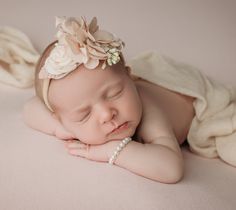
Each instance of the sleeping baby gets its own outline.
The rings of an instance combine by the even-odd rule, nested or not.
[[[35,84],[36,95],[25,104],[23,114],[25,123],[32,128],[64,140],[68,152],[72,155],[95,161],[106,162],[126,169],[141,176],[163,183],[176,183],[182,179],[184,172],[184,163],[180,147],[187,139],[193,119],[196,115],[194,105],[197,95],[184,93],[172,90],[133,73],[132,65],[127,65],[122,54],[123,42],[108,31],[99,30],[96,17],[88,24],[85,18],[57,17],[56,22],[57,32],[56,36],[57,40],[49,45],[42,54],[36,67]],[[148,74],[149,69],[141,69]]]

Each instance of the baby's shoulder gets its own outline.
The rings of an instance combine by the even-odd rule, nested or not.
[[[152,141],[161,136],[167,136],[174,137],[175,133],[174,135],[173,129],[169,120],[166,114],[163,109],[159,106],[158,101],[153,98],[152,95],[148,94],[147,90],[142,86],[137,86],[137,89],[139,93],[142,104],[142,117],[139,125],[136,132],[136,135],[143,140],[144,143],[152,143]]]

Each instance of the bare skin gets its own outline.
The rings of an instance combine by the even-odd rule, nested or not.
[[[186,140],[189,129],[193,118],[195,114],[194,110],[193,105],[194,98],[189,96],[183,95],[172,91],[142,79],[137,80],[139,81],[135,81],[136,85],[142,93],[142,101],[145,106],[144,108],[148,111],[148,106],[153,106],[161,112],[164,113],[165,117],[170,123],[175,134],[177,140],[180,145]]]
[[[193,98],[176,93],[141,79],[134,82],[136,88],[142,104],[142,117],[137,127],[135,127],[135,133],[129,128],[135,139],[126,146],[116,160],[114,164],[127,169],[137,174],[153,180],[165,183],[175,183],[181,180],[183,176],[184,166],[182,154],[179,146],[183,143],[186,138],[192,120],[194,116],[193,102]],[[38,98],[34,97],[24,106],[24,119],[26,124],[35,129],[57,137],[61,139],[70,140],[75,138],[75,134],[68,131],[59,121],[57,117],[49,112]],[[66,146],[70,154],[86,158],[91,160],[98,161],[107,162],[116,147],[120,142],[121,139],[115,139],[102,143],[90,144],[92,143],[74,141],[67,143]]]

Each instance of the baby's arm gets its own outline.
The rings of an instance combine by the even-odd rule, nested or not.
[[[140,135],[145,142],[147,142],[146,144],[142,144],[135,142],[130,142],[121,154],[117,157],[116,164],[120,166],[128,169],[148,178],[154,179],[154,180],[166,183],[175,183],[179,181],[183,176],[184,169],[184,165],[183,156],[178,142],[172,128],[170,123],[163,112],[156,107],[154,108],[150,106],[147,112],[144,112],[143,120],[142,125],[140,131]]]
[[[148,143],[144,144],[134,141],[129,142],[118,156],[114,164],[124,168],[132,172],[153,180],[165,183],[176,183],[183,177],[184,165],[182,154],[179,145],[171,127],[167,120],[157,112],[153,112],[150,110],[149,114],[144,117],[141,128],[141,136]],[[109,159],[120,142],[121,141],[111,141],[101,145],[90,145],[87,150],[87,146],[77,142],[67,143],[67,147],[72,155],[76,155],[87,158],[91,160],[108,162]]]
[[[156,144],[155,143],[145,144],[140,143],[135,141],[131,141],[121,152],[116,159],[114,164],[130,171],[141,176],[160,182],[165,183],[176,183],[182,179],[183,175],[184,167],[182,154],[174,149],[173,151],[172,146],[167,146],[167,144],[174,145],[175,139],[167,136],[159,136],[156,140],[161,142]],[[121,141],[111,141],[101,145],[91,145],[88,147],[84,144],[78,141],[68,142],[67,145],[70,154],[77,156],[83,157],[94,161],[98,161],[107,162],[120,142]]]
[[[53,115],[45,106],[37,96],[35,96],[25,103],[23,110],[23,118],[25,123],[30,127],[34,129],[50,135],[55,135],[57,138],[62,139],[73,139],[72,135],[67,131],[66,131],[62,125]]]
[[[124,148],[120,155],[119,154],[114,164],[127,169],[137,174],[156,181],[164,183],[176,183],[182,179],[183,175],[184,167],[182,155],[168,147],[162,144],[143,144],[133,141]],[[163,137],[159,137],[159,140],[164,142],[173,141],[171,138],[162,136]]]

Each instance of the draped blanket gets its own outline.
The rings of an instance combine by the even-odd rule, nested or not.
[[[17,29],[11,27],[5,26],[7,27],[0,27],[0,82],[17,87],[22,88],[26,88],[31,87],[34,83],[34,77],[35,65],[39,57],[39,53],[35,50],[28,37],[22,32]]]
[[[199,155],[210,158],[218,157],[229,164],[236,166],[236,88],[224,85],[212,79],[205,75],[198,69],[182,62],[178,62],[171,58],[164,55],[160,55],[155,52],[146,52],[130,60],[129,65],[131,68],[134,75],[145,79],[151,82],[173,91],[196,98],[193,104],[196,114],[192,121],[187,138],[191,151]]]

